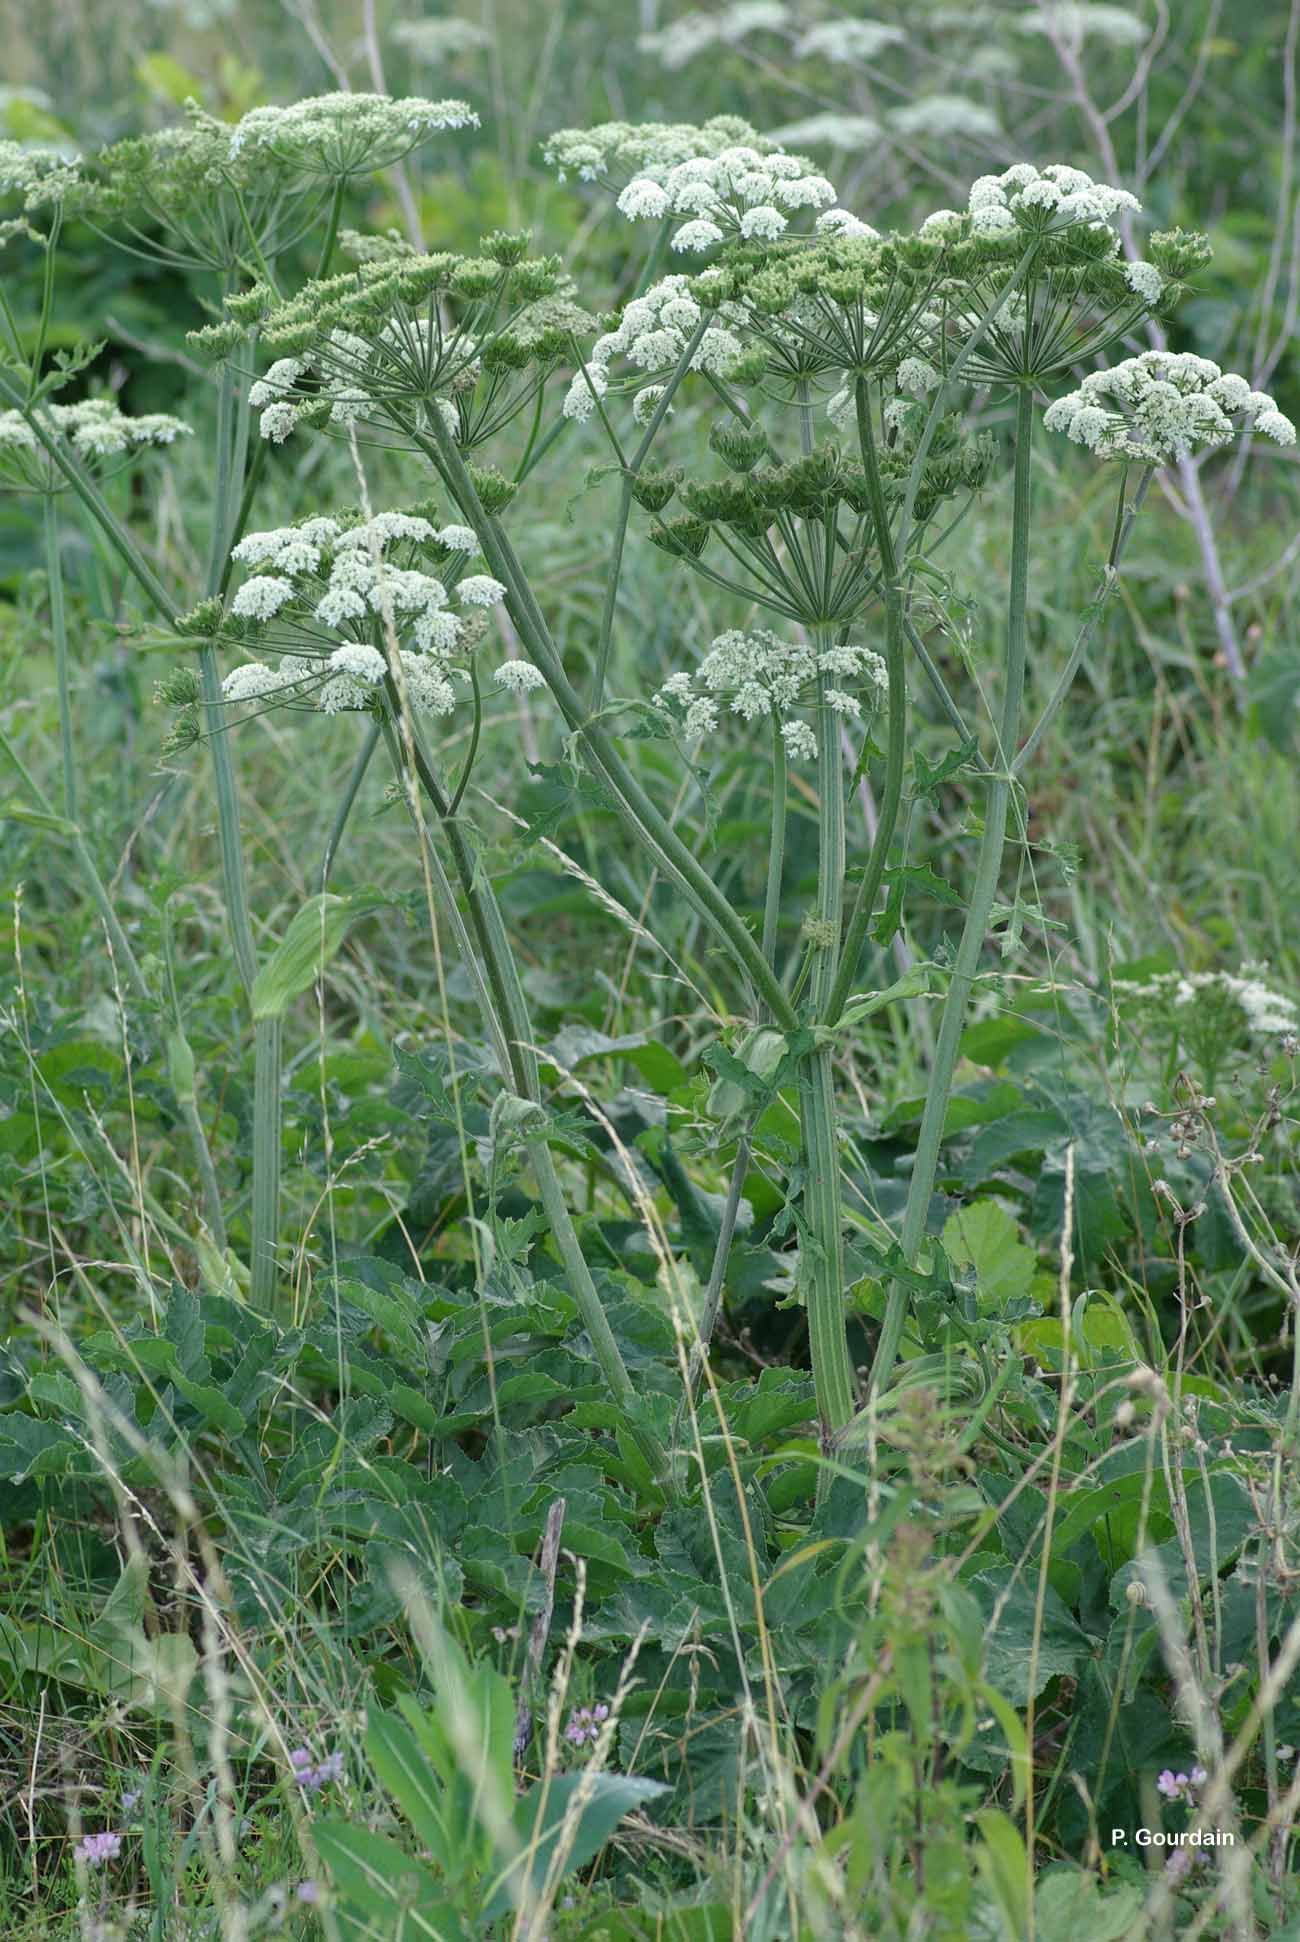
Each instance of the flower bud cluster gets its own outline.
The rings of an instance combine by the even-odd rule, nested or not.
[[[886,667],[881,657],[866,647],[844,644],[824,648],[783,640],[767,629],[731,630],[717,637],[695,673],[680,672],[668,677],[655,700],[678,717],[686,739],[696,741],[715,732],[719,722],[718,698],[726,698],[731,712],[747,722],[777,717],[788,756],[799,761],[815,758],[817,737],[807,720],[793,712],[814,702],[820,681],[824,704],[846,719],[858,719],[865,707],[874,707],[887,687]]]
[[[1284,446],[1296,443],[1296,429],[1268,394],[1252,389],[1247,380],[1193,354],[1150,350],[1107,369],[1087,374],[1078,389],[1055,401],[1047,410],[1043,423],[1103,458],[1157,464],[1182,457],[1197,447],[1216,448],[1230,443],[1239,430],[1234,420]]]

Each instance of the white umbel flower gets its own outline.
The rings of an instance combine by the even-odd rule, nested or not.
[[[531,663],[520,659],[512,659],[498,667],[494,677],[498,685],[506,691],[517,694],[532,691],[545,685],[545,678],[539,669]]]
[[[294,598],[295,590],[291,580],[278,575],[260,575],[246,581],[236,594],[231,606],[232,613],[240,617],[262,621],[271,619]]]
[[[466,577],[457,584],[456,593],[461,603],[466,606],[489,608],[504,600],[507,590],[503,583],[491,576],[485,574]]]

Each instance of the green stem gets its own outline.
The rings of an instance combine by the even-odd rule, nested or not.
[[[787,826],[788,799],[786,746],[776,711],[772,715],[772,802],[768,861],[761,948],[768,965],[775,966]]]
[[[1010,770],[1018,738],[1025,672],[1027,632],[1027,585],[1030,536],[1033,387],[1024,383],[1018,391],[1013,496],[1012,550],[1008,612],[1008,644],[997,761],[991,774],[975,878],[945,1001],[900,1236],[903,1257],[912,1265],[925,1234],[961,1035],[997,889],[1014,780]],[[893,1283],[871,1375],[871,1395],[877,1399],[886,1386],[896,1360],[906,1316],[907,1290],[901,1282]]]
[[[368,723],[365,735],[356,757],[343,795],[336,810],[327,839],[321,863],[319,886],[322,893],[326,891],[333,862],[345,828],[381,734],[381,726],[377,719],[372,718]]]
[[[55,656],[63,779],[63,808],[65,816],[74,823],[79,821],[78,795],[72,725],[67,628],[56,494],[44,494],[43,529],[52,636]]]
[[[40,374],[43,361],[52,311],[55,275],[56,251],[62,224],[62,208],[56,203],[47,239],[42,282],[42,301],[37,330],[29,365],[29,401],[35,397],[40,385]]]
[[[1119,566],[1154,476],[1154,468],[1148,467],[1143,472],[1131,503],[1124,505],[1122,488],[1120,505],[1110,551],[1099,589],[1078,633],[1070,655],[1049,699],[1032,731],[1010,765],[1017,775],[1032,758],[1052,721],[1063,704],[1103,611],[1117,583]]]
[[[254,1027],[254,1103],[252,1169],[252,1235],[250,1269],[250,1302],[254,1309],[269,1313],[275,1306],[281,1152],[281,1103],[280,1099],[282,1026],[279,1016],[259,1019]]]
[[[847,1343],[838,1141],[832,1049],[820,1044],[803,1063],[800,1076],[800,1105],[804,1170],[804,1248],[810,1258],[804,1280],[812,1369],[824,1450],[849,1421],[854,1405],[853,1371]],[[841,926],[845,861],[845,813],[838,716],[825,697],[825,677],[817,675],[817,706],[819,863],[815,931],[811,937],[810,999],[814,1017],[823,1018],[835,988]]]
[[[175,977],[175,955],[171,905],[170,900],[163,907],[161,929],[167,990],[173,1021],[173,1031],[169,1046],[169,1069],[173,1088],[194,1149],[209,1230],[217,1250],[224,1255],[227,1240],[219,1181],[198,1106],[193,1053],[186,1037]]]
[[[907,694],[904,652],[904,612],[897,560],[883,492],[865,378],[859,376],[854,384],[860,446],[881,561],[886,623],[885,656],[888,684],[888,725],[885,780],[879,804],[876,834],[852,910],[837,971],[820,1022],[829,1028],[836,1023],[851,989],[887,863],[901,805],[907,730]]]
[[[449,913],[479,998],[485,1024],[517,1094],[542,1111],[540,1077],[526,1001],[497,899],[451,815],[449,801],[413,732],[410,752],[417,775],[446,835],[478,944],[475,951],[435,845],[428,844],[429,867],[440,898]],[[583,1254],[544,1133],[524,1133],[524,1140],[571,1291],[607,1384],[620,1405],[630,1410],[636,1393]],[[667,1454],[653,1433],[629,1424],[629,1431],[656,1477],[667,1486]],[[390,750],[400,775],[406,773],[396,739],[390,730]],[[400,698],[390,680],[388,687],[390,706],[400,709]]]
[[[436,416],[430,422],[432,451],[457,503],[479,537],[488,565],[510,592],[512,616],[525,646],[546,680],[568,724],[583,745],[616,810],[640,846],[666,877],[676,884],[747,975],[779,1025],[793,1030],[797,1017],[753,935],[637,781],[600,724],[590,717],[569,679],[522,568],[499,522],[486,512],[458,450]]]
[[[254,1033],[254,1110],[252,1204],[250,1247],[250,1297],[253,1307],[269,1312],[275,1303],[282,1152],[281,1126],[282,1022],[277,1018],[256,1021]],[[229,735],[225,731],[216,648],[208,637],[199,642],[200,683],[211,752],[224,893],[234,958],[246,995],[250,998],[257,970],[257,956],[250,917],[237,788]],[[229,359],[220,372],[217,417],[217,457],[205,591],[210,597],[220,591],[226,574],[233,520],[242,490],[248,414],[247,387]]]
[[[337,238],[346,183],[346,177],[339,177],[336,182],[331,199],[325,235],[315,275],[317,280],[324,278],[327,274]]]
[[[685,347],[658,400],[641,439],[624,471],[610,555],[598,642],[592,710],[598,712],[602,704],[612,644],[612,637],[627,529],[633,500],[633,488],[671,404],[674,394],[687,372],[709,322],[709,315],[706,311]]]

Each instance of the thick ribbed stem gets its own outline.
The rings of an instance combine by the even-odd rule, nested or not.
[[[63,780],[63,812],[69,821],[79,822],[78,793],[73,738],[67,629],[56,495],[47,492],[43,505],[43,530],[51,628],[55,657]]]
[[[786,747],[778,716],[774,710],[772,717],[772,802],[761,949],[766,962],[775,968],[787,825],[788,796]]]
[[[268,1313],[275,1305],[281,1147],[280,1095],[282,1030],[280,1017],[258,1019],[254,1029],[254,1101],[252,1171],[252,1229],[250,1302],[255,1309]]]
[[[832,1048],[819,1044],[803,1063],[799,1080],[804,1172],[804,1233],[801,1246],[810,1258],[802,1274],[807,1308],[811,1359],[823,1449],[850,1418],[853,1408],[853,1374],[846,1333],[839,1159]],[[819,674],[817,697],[819,828],[819,864],[816,909],[809,942],[811,955],[810,1000],[813,1017],[822,1018],[835,987],[842,913],[845,854],[844,792],[838,716],[825,697],[825,678]],[[819,648],[827,644],[826,636],[817,636]]]
[[[876,833],[847,928],[841,957],[821,1022],[828,1027],[835,1025],[851,988],[883,878],[901,804],[906,749],[907,697],[904,652],[904,611],[898,564],[880,476],[865,378],[857,378],[855,388],[859,440],[881,564],[886,623],[885,656],[888,686],[888,716],[886,772],[878,809]]]
[[[960,1040],[997,890],[1013,786],[1011,764],[1015,758],[1025,677],[1033,410],[1032,386],[1023,383],[1018,392],[1013,497],[1012,551],[1008,608],[1008,641],[998,750],[988,788],[983,829],[972,890],[945,1001],[900,1236],[901,1251],[909,1264],[913,1263],[925,1234]],[[891,1289],[871,1377],[872,1397],[879,1397],[888,1382],[898,1351],[906,1316],[907,1289],[897,1281]]]

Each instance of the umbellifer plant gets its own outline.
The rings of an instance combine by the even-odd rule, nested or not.
[[[422,829],[501,1070],[498,1119],[531,1164],[574,1297],[613,1395],[630,1409],[632,1388],[583,1256],[552,1156],[527,1004],[507,925],[467,835],[465,792],[482,747],[486,615],[502,602],[524,651],[491,676],[506,688],[547,690],[575,751],[646,864],[692,905],[722,956],[744,1026],[719,1061],[715,1103],[736,1155],[700,1333],[715,1317],[758,1112],[786,1084],[798,1091],[800,1152],[790,1196],[824,1453],[850,1449],[856,1418],[888,1385],[908,1327],[908,1291],[923,1259],[957,1050],[992,921],[1005,849],[1022,818],[1026,770],[1098,626],[1156,467],[1249,429],[1286,444],[1296,435],[1271,400],[1203,359],[1161,350],[1104,363],[1148,319],[1167,320],[1208,252],[1200,236],[1152,234],[1143,260],[1124,259],[1118,224],[1139,214],[1132,197],[1068,167],[1015,166],[973,184],[966,207],[886,235],[839,206],[826,178],[738,123],[565,131],[546,150],[554,166],[617,196],[619,212],[654,235],[636,294],[600,326],[556,259],[532,256],[527,235],[493,234],[475,256],[423,252],[390,237],[346,238],[353,263],[334,270],[341,186],[371,152],[378,167],[419,132],[465,119],[454,104],[373,104],[361,112],[341,98],[281,112],[229,144],[221,224],[197,225],[181,180],[148,203],[155,220],[181,209],[188,252],[224,286],[226,317],[194,338],[221,369],[223,437],[207,599],[175,624],[198,644],[199,672],[172,681],[183,741],[242,711],[281,707],[363,715],[366,735],[330,841],[335,845],[371,751],[385,745]],[[630,701],[705,764],[720,737],[747,734],[770,771],[772,812],[763,901],[753,912],[734,906],[639,776],[618,733],[626,702],[609,694],[621,579],[635,543],[695,577],[727,623],[690,663]],[[883,1264],[890,1290],[866,1396],[851,1363],[834,1047],[864,1016],[927,988],[943,1001],[905,1213]],[[959,740],[953,756],[983,788],[982,826],[960,934],[949,958],[885,993],[859,989],[883,895],[894,923],[908,882],[905,854],[910,682],[930,683]],[[1110,552],[1051,699],[1024,733],[1034,449],[1039,418],[1114,468],[1115,514]],[[1010,409],[1011,527],[998,713],[981,736],[949,689],[916,621],[918,597],[950,533],[999,461],[999,444],[971,428],[973,399]],[[620,482],[591,668],[579,675],[558,649],[545,583],[530,575],[510,511],[518,489],[563,432],[604,442]],[[348,440],[364,487],[361,434],[410,456],[410,503],[386,512],[336,510],[269,532],[247,519],[264,456],[307,434]],[[792,949],[782,955],[779,924],[792,767],[812,776],[820,841],[816,890]],[[287,294],[267,251],[301,232],[316,207],[326,228],[317,276]],[[845,803],[864,773],[874,781],[879,819],[866,854],[850,858]],[[75,484],[75,457],[39,426],[40,384],[5,393]],[[439,723],[464,710],[473,718],[467,754],[452,774],[438,752]],[[233,920],[240,907],[236,822],[223,829]],[[265,1295],[273,1269],[264,1199],[254,1276]],[[146,162],[95,169],[126,199]],[[643,1426],[636,1433],[646,1459],[669,1481],[670,1457]],[[263,154],[255,207],[242,173],[255,144]],[[242,427],[251,412],[261,436],[249,461]]]

